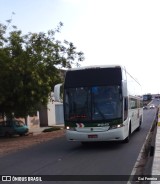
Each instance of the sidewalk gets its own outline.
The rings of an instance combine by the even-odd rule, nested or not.
[[[153,162],[152,169],[152,176],[153,178],[157,178],[157,181],[151,181],[151,184],[160,184],[160,110],[159,108],[158,118],[157,129],[155,145],[155,149]]]

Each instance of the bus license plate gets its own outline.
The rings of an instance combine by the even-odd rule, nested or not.
[[[98,135],[96,134],[92,134],[87,136],[89,137],[87,138],[98,138]]]

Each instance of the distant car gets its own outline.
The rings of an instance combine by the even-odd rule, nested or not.
[[[150,109],[154,109],[155,107],[154,103],[153,105],[152,103],[149,107]]]
[[[146,110],[149,108],[147,106],[143,106],[143,109]]]
[[[0,136],[6,136],[19,135],[21,136],[27,134],[29,130],[27,126],[25,125],[23,121],[17,120],[6,120],[8,121],[4,121],[0,122]]]

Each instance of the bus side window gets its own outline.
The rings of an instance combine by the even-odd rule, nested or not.
[[[128,116],[128,99],[129,98],[125,97],[124,102],[124,120],[126,120]]]

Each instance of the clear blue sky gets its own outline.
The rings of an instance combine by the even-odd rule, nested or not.
[[[64,24],[60,34],[56,37],[65,40],[72,41],[77,48],[78,51],[83,51],[86,59],[82,64],[82,66],[90,65],[109,64],[120,64],[126,66],[128,72],[140,82],[143,88],[143,93],[160,93],[160,0],[80,0],[0,0],[0,20],[2,23],[11,18],[12,12],[14,12],[13,19],[13,24],[18,26],[24,34],[30,32],[38,32],[43,31],[45,32],[50,29],[54,29],[60,21]]]

